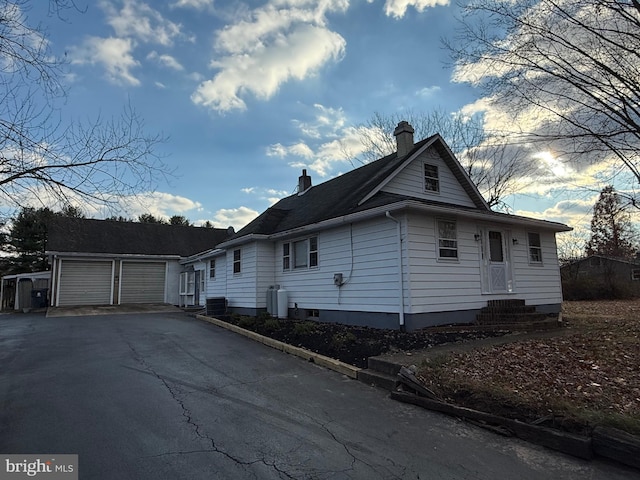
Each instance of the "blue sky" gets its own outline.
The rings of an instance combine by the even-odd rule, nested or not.
[[[353,167],[339,156],[338,145],[353,145],[353,129],[377,112],[391,114],[409,109],[420,113],[440,108],[448,112],[478,111],[482,94],[467,84],[452,81],[453,69],[440,40],[453,34],[458,8],[447,0],[268,0],[264,1],[178,0],[159,1],[125,0],[75,0],[82,11],[66,10],[62,20],[47,16],[47,2],[37,2],[27,16],[44,22],[53,53],[67,56],[69,93],[62,111],[66,119],[82,119],[116,115],[129,102],[145,120],[149,132],[161,132],[169,139],[157,148],[177,175],[161,184],[145,206],[126,200],[132,217],[144,211],[163,216],[182,215],[197,223],[208,220],[218,227],[234,226],[237,230],[278,199],[294,192],[302,168],[308,168],[315,185]],[[599,186],[587,171],[573,172],[552,156],[541,155],[539,176],[523,181],[523,194],[506,199],[513,212],[578,225],[588,223]],[[593,186],[591,193],[573,189],[587,184]],[[86,215],[99,217],[101,212],[89,211]],[[495,124],[500,118],[488,116]]]

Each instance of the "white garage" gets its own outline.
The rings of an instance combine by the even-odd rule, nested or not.
[[[58,274],[59,278],[56,304],[60,306],[83,305],[107,305],[112,303],[113,292],[114,261],[66,260],[60,261]]]
[[[233,234],[233,230],[125,221],[103,220],[58,216],[54,216],[48,224],[47,254],[52,268],[51,306],[139,304],[180,304],[179,281],[183,268],[180,261],[200,252],[207,251]]]
[[[150,262],[122,261],[121,265],[120,282],[120,303],[165,303],[166,272],[167,266],[166,262]]]

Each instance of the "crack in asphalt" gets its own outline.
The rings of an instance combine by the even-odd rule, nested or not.
[[[251,466],[260,463],[275,470],[281,476],[295,480],[296,478],[280,467],[275,462],[269,462],[264,458],[260,458],[250,461],[246,461],[236,457],[223,450],[217,446],[215,440],[205,433],[201,432],[201,426],[194,421],[190,411],[178,396],[178,394],[164,378],[154,370],[138,352],[132,344],[121,335],[121,337],[132,353],[135,360],[143,367],[145,371],[151,374],[161,382],[167,390],[173,399],[180,407],[182,411],[182,415],[188,424],[192,426],[195,433],[198,438],[210,444],[212,448],[198,450],[188,451],[167,452],[160,454],[147,457],[145,458],[154,458],[172,455],[181,455],[199,453],[216,453],[221,455],[238,465],[247,466]]]
[[[386,458],[387,461],[391,463],[392,467],[401,469],[401,473],[397,474],[390,471],[388,467],[383,465],[373,465],[365,461],[354,454],[346,443],[339,439],[335,433],[327,426],[335,422],[330,419],[325,422],[323,422],[305,413],[301,412],[301,414],[305,416],[318,425],[331,436],[331,437],[335,442],[343,447],[345,451],[351,458],[351,466],[349,469],[345,469],[344,471],[351,470],[355,470],[356,463],[358,462],[366,466],[376,473],[380,473],[377,468],[383,468],[394,478],[401,480],[405,478],[407,467],[403,465],[398,464],[390,458]],[[325,411],[321,412],[328,417],[330,417],[329,413]]]

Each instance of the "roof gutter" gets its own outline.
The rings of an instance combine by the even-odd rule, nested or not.
[[[130,254],[108,253],[99,253],[77,252],[47,251],[44,253],[49,256],[57,256],[77,258],[108,258],[117,259],[121,258],[130,259],[149,259],[172,260],[179,260],[184,257],[178,255],[146,254]]]
[[[557,232],[564,232],[573,230],[572,228],[560,223],[511,215],[490,211],[476,211],[464,210],[457,206],[430,205],[414,200],[404,200],[398,202],[330,219],[277,233],[267,236],[259,236],[263,239],[273,240],[320,230],[332,227],[355,222],[384,215],[388,212],[392,212],[407,209],[416,210],[427,213],[455,216],[459,218],[467,218],[482,221],[488,221],[506,224],[513,224],[545,229]],[[243,239],[249,241],[257,235],[249,235],[236,240]],[[219,247],[226,246],[222,243]]]

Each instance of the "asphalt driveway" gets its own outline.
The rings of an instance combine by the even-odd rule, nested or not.
[[[80,479],[387,479],[596,479],[619,480],[639,477],[638,472],[599,461],[586,462],[513,439],[506,439],[456,420],[388,399],[387,393],[178,312],[152,314],[84,316],[47,318],[42,314],[0,315],[0,453],[79,454]]]

